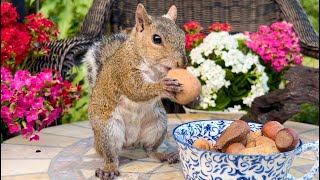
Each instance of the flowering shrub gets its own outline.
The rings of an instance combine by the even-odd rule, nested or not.
[[[290,24],[283,22],[273,24],[267,32],[267,26],[262,26],[262,32],[252,33],[240,33],[232,35],[227,32],[232,30],[230,24],[219,23],[215,23],[207,29],[211,32],[207,36],[203,35],[197,39],[189,37],[195,37],[203,29],[200,24],[196,22],[188,23],[183,26],[186,32],[186,46],[191,66],[186,68],[199,79],[202,85],[202,92],[198,109],[209,110],[219,110],[235,112],[248,109],[255,98],[265,94],[270,90],[270,81],[274,84],[274,78],[269,74],[276,74],[277,86],[281,80],[281,74],[279,72],[284,66],[288,66],[294,63],[299,65],[302,61],[298,44],[298,40],[294,34]],[[287,57],[287,63],[282,63],[284,57]],[[283,46],[286,42],[291,44],[287,47]],[[271,61],[272,66],[267,65]],[[276,47],[280,49],[272,49]]]
[[[11,71],[15,71],[19,69],[28,69],[34,60],[39,56],[48,54],[49,49],[43,44],[52,40],[57,39],[58,33],[59,32],[55,24],[42,16],[44,15],[40,13],[36,14],[32,14],[26,17],[25,23],[21,23],[17,21],[18,15],[15,8],[9,3],[5,2],[6,3],[1,3],[1,66],[7,66]]]
[[[58,31],[54,23],[47,19],[41,14],[32,14],[26,17],[24,23],[17,22],[18,15],[14,7],[9,3],[1,3],[1,95],[1,119],[8,127],[10,133],[20,132],[26,138],[30,140],[39,140],[39,136],[35,132],[35,128],[39,131],[66,112],[72,105],[75,100],[79,98],[81,90],[80,86],[73,86],[67,81],[62,79],[61,75],[55,70],[48,70],[35,74],[31,74],[28,70],[32,64],[39,56],[49,54],[49,49],[43,45],[52,40],[57,39]]]
[[[266,26],[260,26],[260,30],[258,32],[250,34],[250,37],[246,44],[250,48],[259,55],[261,56],[265,63],[271,63],[271,64],[275,71],[279,72],[283,70],[283,68],[288,66],[290,64],[295,64],[300,65],[302,62],[302,54],[300,53],[299,40],[292,28],[292,24],[288,23],[284,21],[285,22],[277,22],[271,25],[270,27]]]
[[[79,92],[81,92],[80,86],[72,87],[68,81],[62,79],[58,72],[54,70],[47,70],[32,76],[27,70],[18,70],[13,77],[12,74],[6,67],[1,67],[1,117],[6,124],[8,125],[10,133],[18,132],[21,131],[21,134],[30,140],[39,140],[39,136],[34,133],[35,129],[34,128],[37,123],[39,125],[38,132],[47,125],[51,124],[54,120],[67,111],[71,106],[74,100],[79,98]]]

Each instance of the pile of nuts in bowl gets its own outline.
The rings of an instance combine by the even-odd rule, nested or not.
[[[299,137],[297,132],[293,129],[289,128],[285,128],[283,125],[276,121],[270,121],[263,125],[262,129],[250,133],[250,127],[247,122],[240,120],[236,120],[227,127],[222,133],[214,145],[210,142],[204,138],[200,138],[194,141],[193,146],[202,149],[217,152],[227,153],[232,154],[255,155],[271,154],[275,154],[289,151],[293,149],[298,145],[299,141]]]

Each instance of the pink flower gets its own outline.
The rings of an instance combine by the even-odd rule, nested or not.
[[[246,43],[249,48],[253,51],[260,55],[263,60],[267,63],[271,63],[271,65],[275,71],[279,72],[283,70],[287,66],[291,64],[301,64],[302,60],[302,55],[301,55],[297,37],[294,32],[291,24],[287,22],[283,21],[284,22],[279,22],[273,23],[270,27],[266,26],[260,26],[259,31],[254,33],[250,34],[249,39]],[[301,57],[301,58],[294,58],[297,56]]]
[[[271,56],[272,58],[271,54],[265,54],[267,55],[263,55],[262,58],[266,61],[267,61],[271,60]]]
[[[40,131],[47,125],[52,123],[54,121],[52,119],[46,118],[42,121],[42,122],[39,128],[38,127],[38,131]]]
[[[57,84],[57,85],[51,87],[50,90],[51,96],[54,96],[59,97],[61,94],[62,89],[62,85],[61,84]]]
[[[24,113],[27,111],[23,108],[21,107],[16,107],[15,110],[14,115],[20,118],[23,118],[24,117]]]
[[[60,107],[55,108],[57,109],[52,110],[49,116],[49,119],[53,119],[51,120],[57,119],[60,115],[61,111],[62,113],[62,108]]]
[[[45,81],[49,81],[49,82],[53,81],[52,72],[42,72],[38,74],[38,76],[41,80],[45,82]]]
[[[259,48],[258,47],[257,52],[260,56],[263,56],[265,52],[265,49],[261,48]]]
[[[12,133],[20,131],[20,122],[25,122],[26,126],[21,130],[21,134],[26,138],[30,140],[39,140],[39,136],[34,133],[34,128],[37,120],[43,121],[40,125],[39,131],[47,125],[48,125],[65,113],[72,104],[80,95],[81,88],[77,86],[73,86],[70,82],[63,80],[60,74],[55,70],[46,70],[41,73],[34,75],[32,75],[27,71],[18,70],[13,77],[8,69],[2,67],[1,78],[1,101],[2,105],[1,110],[1,117],[8,126],[11,134]]]
[[[5,81],[9,83],[13,80],[12,77],[11,73],[9,69],[5,67],[1,67],[1,81]]]
[[[19,70],[15,73],[15,77],[16,77],[22,80],[28,79],[30,76],[30,72],[23,70]]]
[[[26,111],[26,118],[27,122],[33,121],[38,119],[38,115],[36,110],[32,109],[30,111]]]
[[[270,29],[268,26],[263,25],[259,27],[261,28],[259,29],[261,33],[265,34],[268,33],[269,33]]]
[[[14,124],[9,124],[8,128],[9,126],[9,131],[11,134],[17,132],[21,131],[20,130],[20,127],[18,123],[12,123]]]
[[[5,101],[10,101],[13,96],[14,96],[15,92],[12,90],[10,90],[6,87],[8,86],[2,86],[1,89],[1,103],[3,103]]]
[[[34,96],[36,95],[32,92],[31,92],[27,94],[23,93],[19,95],[18,94],[18,98],[17,105],[24,108],[25,109],[31,108],[30,107],[34,101]]]
[[[32,134],[29,138],[29,141],[36,140],[37,141],[41,138],[36,134]]]
[[[34,130],[33,127],[28,127],[28,126],[24,128],[23,128],[21,132],[22,135],[33,134]]]
[[[44,98],[42,97],[38,97],[40,98],[36,98],[33,103],[32,106],[34,108],[39,109],[43,108],[43,106]]]
[[[298,65],[301,65],[302,63],[302,58],[303,58],[301,54],[297,54],[299,55],[295,55],[294,58],[294,63]]]
[[[18,79],[15,78],[11,85],[11,89],[12,88],[16,90],[21,90],[24,85],[25,85],[25,81]]]
[[[39,78],[34,78],[30,80],[31,82],[31,86],[30,84],[29,89],[31,92],[35,92],[34,93],[39,91],[42,87],[45,87],[45,83]]]
[[[8,118],[9,114],[11,114],[12,113],[9,108],[8,106],[2,106],[1,109],[1,117],[4,118]]]

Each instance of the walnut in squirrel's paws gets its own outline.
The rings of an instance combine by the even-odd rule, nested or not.
[[[179,69],[173,69],[169,70],[167,76],[165,77],[177,79],[182,85],[183,89],[183,91],[180,91],[176,93],[176,102],[179,104],[185,105],[190,103],[194,101],[200,96],[202,88],[200,81],[187,70],[178,68]]]

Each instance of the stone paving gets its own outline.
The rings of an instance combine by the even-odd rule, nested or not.
[[[1,179],[6,180],[44,180],[48,179],[57,180],[70,180],[95,179],[94,172],[96,168],[102,166],[102,159],[98,157],[93,148],[93,133],[90,125],[88,121],[74,123],[43,129],[40,134],[40,141],[36,142],[29,142],[20,136],[8,140],[1,144]],[[170,165],[166,163],[161,163],[153,159],[147,157],[143,150],[139,149],[135,150],[126,150],[120,153],[120,170],[121,176],[116,179],[121,180],[183,180],[184,178],[179,164]],[[213,115],[199,114],[169,114],[169,125],[167,137],[165,141],[160,147],[160,151],[176,151],[177,147],[174,141],[171,133],[174,127],[181,123],[194,120],[211,119],[219,119]],[[319,127],[311,125],[293,122],[287,122],[283,125],[296,129],[299,133],[301,138],[304,143],[316,141],[319,137]],[[296,158],[290,171],[290,173],[297,177],[301,176],[309,170],[313,164],[316,155],[311,151],[309,151]],[[319,180],[319,174],[314,178]]]

